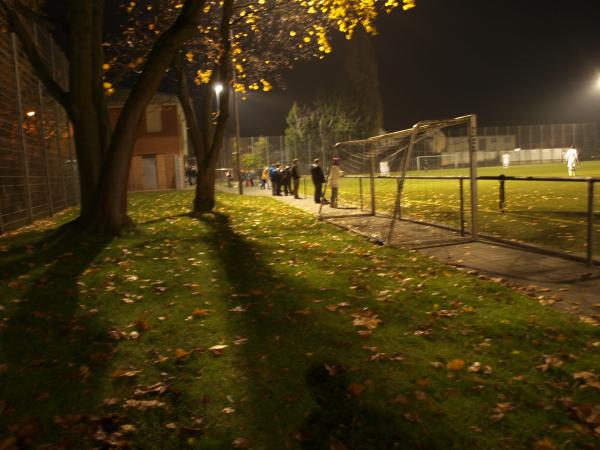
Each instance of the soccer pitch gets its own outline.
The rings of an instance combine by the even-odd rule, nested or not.
[[[523,242],[566,252],[582,254],[586,253],[588,183],[537,181],[505,181],[505,201],[503,213],[499,208],[499,180],[478,180],[478,216],[480,232],[505,239]],[[405,183],[402,216],[460,228],[460,192],[458,180],[421,180],[407,179]],[[526,177],[567,177],[567,169],[565,164],[542,164],[538,165],[522,165],[507,167],[482,167],[477,170],[477,176],[496,176],[500,175]],[[377,178],[375,184],[377,213],[389,213],[393,211],[397,180]],[[343,178],[340,187],[340,205],[360,205],[360,189],[359,180],[355,178]],[[600,258],[600,183],[596,183],[594,217],[594,255]],[[408,176],[469,176],[468,168],[460,169],[445,169],[409,172]],[[600,177],[600,161],[580,162],[577,169],[577,177]],[[370,210],[370,184],[368,178],[363,178],[362,183],[364,210]],[[464,180],[465,221],[469,220],[470,180]],[[469,230],[469,222],[464,225]]]

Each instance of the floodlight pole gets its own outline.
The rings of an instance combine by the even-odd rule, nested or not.
[[[470,191],[471,211],[471,239],[474,241],[478,240],[478,221],[477,188],[477,151],[478,147],[477,136],[477,117],[474,113],[469,116],[469,147],[470,169],[470,181],[471,187]]]

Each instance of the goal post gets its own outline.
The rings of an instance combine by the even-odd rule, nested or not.
[[[367,139],[339,142],[333,147],[332,156],[343,174],[341,179],[335,181],[335,190],[339,195],[337,203],[343,205],[333,209],[330,205],[319,204],[319,218],[323,219],[363,214],[363,206],[370,205],[370,214],[389,219],[389,228],[381,236],[381,240],[389,245],[392,241],[397,220],[406,220],[436,225],[436,220],[446,215],[453,225],[449,226],[442,221],[439,228],[466,230],[472,240],[477,240],[477,154],[476,115],[467,115],[449,119],[422,121],[407,129],[375,136]],[[426,160],[428,168],[434,165],[447,168],[461,168],[469,172],[461,175],[439,176],[430,176],[418,172],[424,170]],[[440,202],[436,203],[434,196],[447,195],[446,200],[456,202],[443,213],[434,209],[441,209]],[[469,213],[464,215],[463,202],[463,184],[470,192],[465,197],[469,202]],[[448,195],[442,191],[448,188],[440,187],[441,183],[453,186],[453,195]],[[327,197],[331,189],[326,180],[323,192]],[[460,206],[458,206],[456,193],[460,184]],[[331,161],[323,161],[326,175]],[[410,180],[409,191],[405,192],[406,178]],[[418,173],[410,175],[408,171],[416,169]],[[416,192],[421,186],[428,192]],[[356,210],[351,213],[339,210]],[[460,226],[455,225],[460,219]],[[420,196],[416,201],[414,195]]]

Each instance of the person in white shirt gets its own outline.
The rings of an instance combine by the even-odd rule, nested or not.
[[[508,168],[510,164],[510,154],[506,153],[505,152],[502,156],[502,162],[503,168]]]
[[[341,171],[339,165],[339,158],[335,156],[332,160],[332,165],[330,170],[328,182],[331,188],[331,195],[330,206],[333,208],[337,208],[338,194],[339,184],[339,180],[341,176]]]
[[[576,166],[578,162],[578,155],[577,151],[574,147],[570,147],[565,154],[564,158],[567,164],[568,170],[568,175],[571,176],[575,176],[576,172]]]

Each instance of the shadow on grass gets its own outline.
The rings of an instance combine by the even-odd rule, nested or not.
[[[3,299],[0,313],[5,319],[0,325],[0,436],[10,436],[17,448],[29,448],[36,444],[60,441],[61,444],[79,446],[96,426],[87,419],[96,411],[101,400],[97,385],[112,351],[106,327],[95,318],[95,311],[80,305],[78,278],[109,241],[102,239],[55,239],[52,233],[39,233],[40,240],[31,236],[22,245],[26,252],[3,261],[1,290]]]
[[[318,449],[342,448],[363,449],[393,449],[408,442],[411,448],[419,448],[418,442],[412,440],[409,424],[390,414],[382,407],[371,404],[362,397],[349,395],[348,388],[351,382],[361,382],[364,374],[346,370],[364,363],[365,354],[361,347],[364,342],[354,334],[337,326],[335,321],[312,313],[312,309],[324,307],[313,301],[327,298],[327,292],[318,288],[305,279],[284,276],[273,269],[274,265],[288,263],[287,258],[281,258],[267,246],[259,246],[246,239],[232,228],[226,215],[215,213],[199,218],[212,230],[206,239],[217,251],[227,278],[232,287],[232,307],[242,302],[248,310],[240,315],[233,313],[229,325],[233,333],[248,339],[240,349],[243,354],[239,363],[246,386],[246,400],[240,407],[252,421],[246,427],[253,437],[256,448],[288,448],[295,443],[303,448]],[[333,374],[326,367],[334,368]]]

